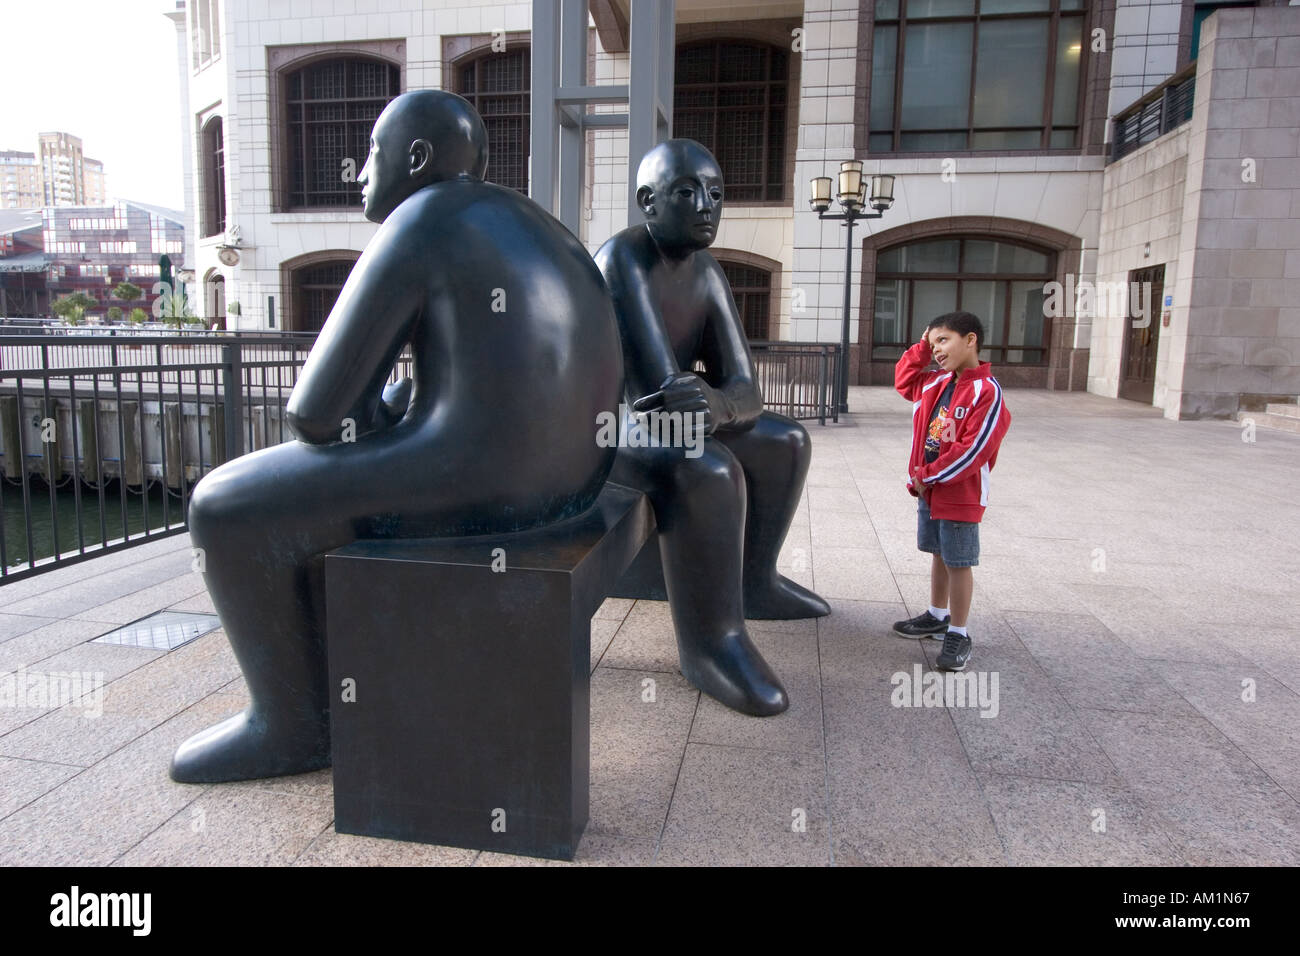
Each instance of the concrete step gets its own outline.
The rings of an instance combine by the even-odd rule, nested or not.
[[[1300,419],[1300,405],[1295,404],[1277,403],[1268,403],[1266,406],[1266,412],[1270,415],[1277,415],[1295,419]]]
[[[1248,419],[1252,420],[1257,427],[1289,432],[1300,434],[1300,416],[1294,416],[1269,412],[1262,413],[1256,412],[1243,411],[1238,413],[1238,421],[1242,422]]]

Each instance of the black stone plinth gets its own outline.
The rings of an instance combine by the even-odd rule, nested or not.
[[[590,619],[655,527],[649,503],[641,493],[608,483],[594,507],[579,517],[537,530],[511,535],[460,538],[363,540],[332,552],[325,559],[335,831],[552,858],[572,859],[588,818]],[[355,701],[346,702],[346,687],[355,687]]]
[[[657,535],[651,535],[613,589],[610,596],[631,599],[667,601],[668,599]]]

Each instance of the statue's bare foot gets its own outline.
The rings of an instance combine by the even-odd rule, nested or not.
[[[744,630],[724,635],[721,639],[699,640],[679,637],[679,657],[682,673],[697,688],[731,709],[754,716],[772,716],[785,711],[789,705],[788,697],[778,678],[765,661]]]
[[[810,590],[777,573],[772,579],[752,583],[747,580],[744,596],[744,610],[746,619],[769,620],[791,620],[827,616],[832,612],[827,602]]]
[[[264,719],[252,713],[250,708],[191,737],[181,744],[172,759],[170,773],[172,780],[183,783],[215,783],[302,773],[328,767],[331,763],[328,724],[298,733],[274,732]]]

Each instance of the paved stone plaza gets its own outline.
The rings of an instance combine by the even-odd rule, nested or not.
[[[1299,864],[1300,860],[1300,494],[1300,436],[1260,428],[1248,444],[1235,422],[1169,422],[1150,408],[1087,394],[1007,390],[1013,422],[993,476],[972,614],[973,671],[995,695],[995,708],[896,707],[895,675],[930,671],[940,642],[895,638],[890,624],[927,606],[929,557],[915,550],[915,506],[903,488],[910,406],[888,388],[854,388],[846,422],[811,429],[815,451],[804,502],[782,555],[786,572],[829,599],[835,613],[819,622],[753,622],[751,632],[791,693],[791,710],[766,721],[733,714],[695,691],[681,678],[666,604],[609,600],[593,620],[591,817],[577,861],[594,864]],[[181,740],[245,705],[241,676],[221,630],[169,652],[85,642],[159,609],[212,610],[181,535],[0,588],[0,672],[90,671],[104,674],[103,715],[93,720],[77,709],[0,708],[0,864],[519,864],[529,859],[334,834],[330,772],[220,786],[178,786],[166,776],[170,755]],[[654,680],[655,702],[642,701],[646,677]]]

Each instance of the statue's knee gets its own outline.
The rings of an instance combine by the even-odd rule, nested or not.
[[[797,422],[793,422],[791,428],[787,430],[786,443],[791,449],[796,459],[802,462],[809,461],[811,456],[811,438],[804,426]]]
[[[187,523],[192,538],[197,542],[210,540],[210,534],[228,523],[232,516],[227,505],[229,496],[223,493],[221,485],[208,480],[213,475],[209,475],[199,482],[192,493],[188,509]]]
[[[735,456],[725,453],[707,452],[698,458],[686,458],[672,470],[672,482],[674,490],[679,494],[695,497],[723,497],[733,494],[743,486],[744,480],[743,468]]]
[[[249,503],[248,484],[255,478],[235,460],[219,467],[200,480],[191,494],[187,515],[187,523],[192,539],[203,545],[211,544],[220,536],[229,537],[254,518]]]

